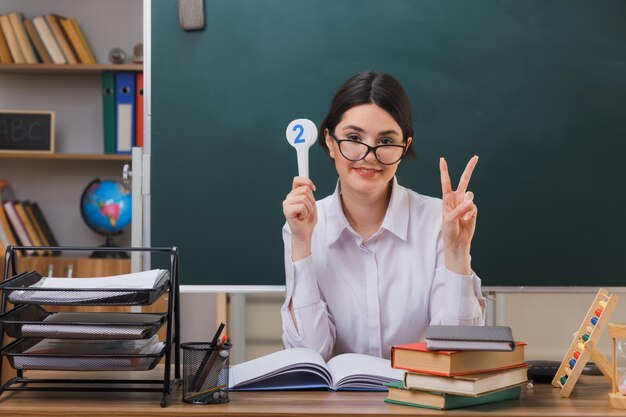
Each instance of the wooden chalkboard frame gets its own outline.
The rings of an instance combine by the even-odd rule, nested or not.
[[[23,148],[4,148],[1,140],[0,143],[0,152],[7,153],[34,153],[38,154],[45,153],[54,153],[55,149],[55,111],[35,110],[0,110],[0,122],[4,115],[13,115],[17,116],[22,115],[49,115],[49,128],[44,138],[45,148],[37,149],[32,149],[27,147]]]

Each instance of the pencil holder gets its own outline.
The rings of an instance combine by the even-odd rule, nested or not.
[[[187,342],[180,345],[183,352],[183,401],[195,404],[216,404],[228,402],[229,366],[229,359],[231,344],[213,346],[207,342]]]

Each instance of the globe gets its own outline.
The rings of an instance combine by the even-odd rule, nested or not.
[[[132,201],[130,189],[122,182],[111,180],[106,180],[94,179],[84,190],[81,197],[80,206],[82,217],[88,227],[95,232],[106,236],[106,243],[102,246],[109,247],[114,247],[112,236],[116,235],[121,233],[123,228],[127,226],[131,221],[132,217]],[[127,253],[111,252],[102,251],[104,252],[94,252],[91,257],[127,257]]]

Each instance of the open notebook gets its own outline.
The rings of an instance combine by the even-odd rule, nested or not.
[[[229,389],[234,390],[289,390],[323,388],[333,390],[387,391],[384,383],[403,379],[404,371],[391,368],[390,361],[385,359],[366,355],[353,353],[341,354],[331,359],[326,363],[317,351],[305,348],[293,348],[280,351],[233,366],[230,370],[229,379]]]

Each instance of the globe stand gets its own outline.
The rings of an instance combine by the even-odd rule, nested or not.
[[[130,255],[126,252],[122,251],[95,251],[91,253],[90,258],[111,259],[128,259]],[[119,246],[114,244],[112,234],[108,234],[106,238],[106,242],[99,247],[108,248],[114,248]]]

